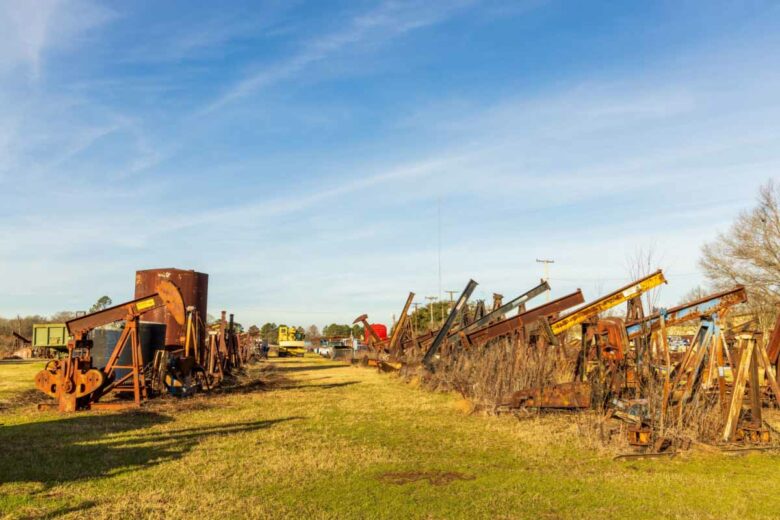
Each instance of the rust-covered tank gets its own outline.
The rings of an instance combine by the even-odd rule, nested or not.
[[[205,324],[206,319],[208,294],[208,274],[197,272],[193,270],[186,270],[171,268],[142,270],[136,272],[135,283],[135,299],[141,298],[155,293],[155,289],[158,281],[164,279],[172,282],[180,289],[185,307],[195,307]],[[166,324],[165,346],[183,346],[185,341],[185,326],[178,324],[165,308],[161,307],[153,310],[144,315],[145,320]]]

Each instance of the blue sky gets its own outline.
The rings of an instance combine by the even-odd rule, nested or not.
[[[550,281],[556,296],[581,287],[589,300],[629,281],[628,258],[640,248],[653,248],[670,281],[661,294],[661,303],[672,304],[702,280],[697,264],[701,244],[725,230],[738,212],[753,205],[759,184],[778,176],[780,157],[780,8],[776,2],[697,2],[415,1],[122,2],[0,0],[0,269],[0,316],[87,308],[103,293],[120,302],[132,296],[135,269],[162,267],[193,268],[210,274],[210,310],[229,309],[242,323],[285,322],[304,325],[351,321],[360,312],[387,323],[412,289],[420,296],[438,295],[438,207],[441,211],[441,290],[461,290],[470,277],[481,283],[474,296],[517,295],[537,283],[543,271],[536,258],[554,258]]]

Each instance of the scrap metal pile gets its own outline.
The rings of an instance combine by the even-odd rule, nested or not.
[[[397,370],[406,377],[419,377],[431,389],[457,390],[465,397],[496,412],[553,409],[595,409],[600,422],[617,423],[630,444],[651,452],[683,448],[691,442],[769,442],[771,430],[761,415],[763,406],[778,406],[780,391],[776,377],[780,345],[780,318],[767,341],[752,321],[735,327],[728,313],[748,298],[741,286],[669,309],[663,309],[647,314],[641,296],[667,282],[660,270],[588,303],[580,290],[532,308],[527,304],[551,288],[545,281],[507,303],[497,294],[489,312],[483,302],[467,303],[477,284],[471,279],[441,325],[433,330],[416,331],[408,312],[415,293],[410,293],[389,339],[380,341],[368,331],[366,340],[373,353],[372,363],[384,370]],[[684,325],[698,328],[687,348],[669,344],[669,328]],[[624,303],[626,312],[621,318],[614,315]],[[358,319],[368,324],[365,314]]]
[[[220,320],[209,326],[205,324],[208,278],[207,274],[175,269],[160,269],[136,272],[135,300],[81,316],[66,322],[69,337],[63,358],[50,361],[36,376],[35,383],[39,390],[54,398],[57,402],[42,404],[39,408],[52,408],[67,412],[89,409],[114,409],[137,406],[150,397],[166,393],[178,396],[188,395],[198,390],[209,390],[245,363],[251,352],[251,342],[246,335],[238,334],[233,325],[233,314],[228,321],[223,310]]]

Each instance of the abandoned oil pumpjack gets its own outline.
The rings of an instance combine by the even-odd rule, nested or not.
[[[67,357],[49,362],[44,370],[40,371],[35,378],[36,387],[44,393],[56,399],[57,403],[39,405],[39,409],[55,408],[60,411],[65,412],[88,409],[117,409],[132,406],[140,406],[142,400],[147,398],[147,387],[143,371],[144,364],[139,333],[140,316],[157,308],[165,307],[178,324],[185,325],[185,309],[181,293],[175,284],[163,279],[158,283],[154,294],[95,312],[66,322],[67,329],[72,338],[67,345]],[[119,321],[124,321],[124,328],[104,368],[94,367],[91,353],[92,341],[88,336],[93,329]],[[103,403],[97,401],[110,393],[131,393],[134,400]],[[132,360],[129,365],[120,365],[120,357],[125,348],[131,348]],[[119,377],[117,369],[127,372]]]

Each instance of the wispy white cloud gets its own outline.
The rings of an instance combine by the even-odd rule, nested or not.
[[[65,94],[56,89],[52,92],[44,81],[46,60],[88,44],[89,33],[115,17],[110,10],[89,0],[42,0],[33,2],[22,0],[1,0],[0,8],[0,129],[0,183],[14,177],[16,186],[56,168],[87,150],[97,142],[122,128],[120,122],[108,114],[96,117],[100,111],[91,100],[86,100],[81,96]]]
[[[37,79],[41,76],[45,52],[54,48],[66,48],[75,44],[77,39],[86,31],[104,23],[114,16],[110,10],[89,0],[3,0],[0,6],[0,32],[3,36],[0,42],[0,73],[11,71],[21,66],[25,67],[30,78]]]
[[[228,46],[233,43],[245,44],[249,42],[278,37],[290,30],[285,27],[290,24],[289,13],[300,2],[294,1],[256,3],[239,10],[229,9],[213,4],[201,4],[173,19],[153,20],[143,30],[144,37],[139,41],[134,42],[127,48],[119,49],[117,60],[124,63],[134,63],[155,64],[167,62],[178,64],[221,57]]]
[[[470,0],[457,0],[444,3],[397,1],[386,1],[373,10],[353,16],[343,28],[306,42],[299,51],[286,59],[269,66],[262,66],[260,71],[250,74],[231,86],[215,100],[201,110],[200,115],[209,114],[236,100],[249,95],[256,91],[288,79],[302,72],[310,66],[333,56],[339,52],[358,45],[373,45],[402,35],[408,32],[439,23],[474,2]]]

